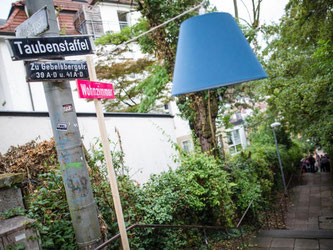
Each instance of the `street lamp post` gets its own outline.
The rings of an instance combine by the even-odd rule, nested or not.
[[[275,143],[278,159],[281,173],[284,189],[284,194],[287,195],[287,190],[284,174],[281,160],[278,146],[275,130],[275,128],[281,125],[279,122],[275,122],[271,124],[271,126],[273,130],[273,132]]]

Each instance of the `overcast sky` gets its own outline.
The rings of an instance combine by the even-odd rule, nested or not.
[[[273,21],[278,22],[280,17],[284,14],[284,8],[288,1],[289,0],[263,0],[261,8],[261,23],[270,23]],[[233,0],[210,0],[211,4],[215,5],[219,11],[228,12],[234,16]],[[0,0],[0,19],[7,19],[11,5],[11,3],[18,0]],[[239,17],[249,20],[249,15],[244,5],[245,4],[250,7],[251,5],[251,0],[238,0]],[[249,9],[250,14],[252,9]]]
[[[0,0],[0,19],[7,19],[9,12],[9,11],[11,7],[11,3],[17,1],[15,0]]]

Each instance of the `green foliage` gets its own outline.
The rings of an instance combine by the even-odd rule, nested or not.
[[[160,66],[155,64],[147,69],[150,75],[138,84],[137,90],[141,90],[144,94],[139,106],[138,112],[142,113],[146,113],[150,111],[155,107],[156,109],[156,101],[160,99],[164,99],[166,104],[169,100],[166,85],[170,82],[170,78],[168,74],[166,69]]]
[[[227,238],[233,236],[227,232],[227,228],[234,226],[238,221],[251,201],[257,211],[267,206],[276,181],[276,153],[273,146],[265,138],[270,137],[259,130],[253,136],[263,148],[250,148],[252,154],[247,153],[237,155],[231,159],[226,167],[213,157],[201,152],[197,149],[191,153],[181,152],[178,159],[179,167],[174,170],[170,169],[158,175],[151,176],[150,180],[141,187],[129,177],[129,169],[124,163],[124,155],[122,151],[116,150],[122,146],[115,144],[111,154],[116,172],[124,216],[127,226],[135,224],[212,225],[220,225],[226,227],[226,232],[217,235],[209,234],[213,239]],[[59,170],[40,176],[42,183],[30,197],[30,206],[28,210],[28,216],[37,220],[36,226],[40,231],[43,249],[76,249],[74,232],[72,227],[62,179]],[[99,212],[101,227],[104,237],[109,238],[118,233],[118,227],[102,149],[100,143],[97,141],[88,158],[92,186],[95,199]],[[138,228],[129,233],[129,239],[132,249],[200,249],[202,244],[202,231],[198,230]],[[298,156],[298,146],[293,144],[288,151],[286,146],[281,145],[281,156],[292,162],[292,158],[288,157],[291,152]],[[110,245],[110,249],[119,249],[121,241],[116,241]],[[257,219],[248,213],[247,218]],[[258,135],[262,135],[265,139],[260,139]]]
[[[169,102],[168,91],[169,76],[166,68],[160,65],[153,56],[146,55],[142,58],[135,60],[131,58],[123,59],[127,57],[125,53],[130,52],[131,48],[126,48],[119,52],[123,57],[116,55],[119,51],[111,52],[114,56],[107,55],[108,60],[106,64],[104,59],[100,61],[96,68],[97,75],[101,79],[110,79],[115,86],[115,94],[116,98],[112,100],[104,100],[103,103],[107,111],[134,112],[150,112],[151,110],[164,112],[162,108],[164,104]],[[96,45],[119,45],[140,34],[147,30],[147,20],[142,18],[139,22],[133,26],[124,28],[118,33],[113,33],[107,34],[96,40]],[[151,39],[147,36],[140,37],[138,42],[143,53],[148,53],[152,54]],[[101,54],[105,53],[102,47]]]
[[[19,243],[14,246],[12,245],[7,246],[6,250],[24,250],[25,248],[25,247],[23,243]]]
[[[119,232],[114,206],[107,170],[101,143],[97,140],[94,146],[90,151],[90,156],[88,160],[88,163],[91,168],[90,170],[90,174],[93,192],[100,216],[102,231],[105,237],[109,238],[115,235]],[[112,143],[113,147],[110,153],[111,153],[113,165],[117,176],[117,180],[118,188],[121,200],[122,208],[124,212],[124,218],[128,226],[139,222],[140,217],[138,212],[139,208],[139,200],[142,195],[141,189],[140,189],[138,184],[132,180],[130,180],[128,167],[124,163],[124,153],[119,149],[120,145]],[[120,241],[116,241],[109,247],[113,249],[119,249],[120,245]],[[132,235],[129,233],[130,242],[132,242]]]
[[[95,40],[95,45],[108,45],[112,44],[115,45],[119,45],[140,34],[146,31],[147,31],[148,25],[147,21],[145,19],[141,18],[138,23],[132,26],[128,26],[123,28],[120,33],[108,33]]]
[[[138,112],[140,101],[144,95],[144,90],[137,88],[138,83],[142,80],[144,75],[148,73],[149,68],[154,64],[154,61],[147,58],[142,58],[137,60],[132,60],[128,59],[124,61],[118,62],[114,62],[110,65],[106,64],[100,64],[96,66],[96,70],[97,74],[100,79],[106,79],[111,80],[115,87],[114,91],[116,99],[104,99],[103,103],[107,111],[130,112]]]
[[[286,15],[284,16],[280,25],[273,27],[268,27],[269,40],[273,38],[264,52],[266,56],[266,70],[270,77],[265,81],[262,89],[264,95],[269,96],[267,101],[270,105],[270,109],[285,120],[290,130],[309,139],[317,145],[321,145],[326,149],[331,149],[333,142],[333,89],[332,58],[333,54],[332,33],[333,18],[332,13],[333,1],[290,0],[286,10]]]
[[[204,213],[200,212],[200,214],[206,222],[213,223],[208,221],[210,219],[216,223],[224,225],[232,225],[233,209],[233,203],[231,199],[232,190],[231,189],[234,184],[230,180],[230,176],[222,168],[224,166],[217,162],[213,157],[203,153],[197,152],[194,154],[190,154],[186,155],[181,158],[181,166],[176,171],[184,176],[184,187],[191,187],[194,191],[189,190],[195,195],[193,199],[189,199],[190,204],[197,210],[203,209]],[[204,222],[199,220],[199,223]]]
[[[8,210],[4,211],[0,213],[0,221],[3,220],[11,218],[17,216],[21,216],[25,215],[26,210],[20,207],[14,207],[16,208],[12,208]]]
[[[43,249],[76,249],[74,230],[72,226],[68,205],[66,199],[65,191],[60,170],[40,175],[40,177],[43,181],[42,185],[40,185],[34,193],[30,195],[30,205],[27,216],[36,220],[36,227],[39,231],[41,236],[42,246]]]
[[[181,166],[175,170],[170,170],[159,175],[155,175],[142,187],[142,199],[140,203],[142,218],[142,223],[149,224],[172,224],[177,225],[182,224],[189,225],[197,224],[231,226],[232,222],[234,205],[231,196],[233,184],[230,181],[229,176],[226,172],[222,170],[222,166],[212,157],[198,152],[194,154],[183,154],[180,160]],[[167,230],[149,229],[144,231],[142,229],[138,232],[140,237],[141,247],[149,249],[192,249],[200,246],[201,232],[196,230]]]
[[[197,14],[197,12],[193,11],[167,24],[162,28],[154,31],[147,35],[147,40],[139,42],[141,47],[148,53],[154,53],[158,58],[164,62],[164,66],[167,70],[168,74],[172,74],[179,31],[180,24],[188,18]],[[189,0],[173,1],[171,5],[167,0],[146,0],[142,1],[137,1],[140,7],[140,11],[142,15],[147,21],[149,29],[155,27],[164,22],[182,13],[197,4],[197,1]]]
[[[252,128],[249,138],[250,144],[245,151],[245,155],[247,155],[247,161],[255,162],[256,169],[255,171],[260,173],[259,178],[261,185],[264,189],[265,195],[270,194],[270,187],[264,184],[263,182],[275,184],[277,190],[282,188],[281,178],[275,143],[272,129],[269,125],[274,121],[261,114],[257,119],[252,118],[252,122],[263,119],[262,125]],[[276,135],[285,176],[287,181],[291,175],[295,173],[298,169],[301,158],[307,153],[308,149],[300,144],[300,142],[296,139],[292,139],[291,135],[287,131],[283,125],[280,127],[276,128]],[[244,155],[238,156],[239,157],[246,159]],[[249,124],[250,128],[251,124]]]
[[[233,189],[233,194],[235,198],[235,202],[238,206],[237,209],[240,216],[246,209],[251,201],[253,201],[253,207],[260,207],[259,202],[262,202],[264,198],[263,191],[264,189],[266,194],[270,192],[270,189],[272,184],[271,179],[266,179],[269,183],[265,183],[265,179],[263,179],[261,184],[259,176],[260,174],[256,168],[256,162],[252,160],[245,159],[241,157],[235,157],[232,162],[232,171],[231,173],[233,181],[235,185]],[[267,185],[262,188],[262,183]]]

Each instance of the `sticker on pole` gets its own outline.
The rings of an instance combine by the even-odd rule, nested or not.
[[[83,80],[76,80],[77,82],[79,96],[80,98],[93,99],[115,99],[113,87],[113,85],[109,83],[104,83],[91,81]]]

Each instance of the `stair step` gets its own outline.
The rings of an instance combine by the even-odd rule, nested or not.
[[[308,239],[333,239],[333,230],[310,230],[312,231],[306,230],[265,230],[263,231],[259,231],[258,236],[259,237],[263,237],[284,238],[289,238]]]

